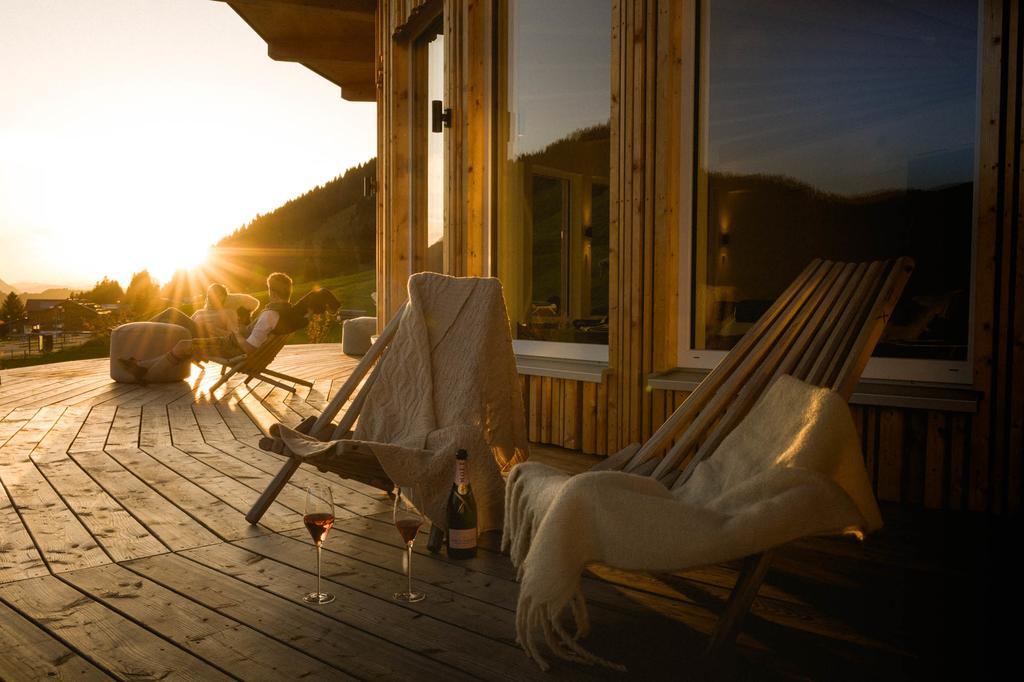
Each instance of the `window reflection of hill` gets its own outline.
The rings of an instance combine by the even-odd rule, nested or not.
[[[577,130],[537,151],[518,155],[507,163],[504,175],[507,186],[503,208],[498,272],[504,283],[511,318],[515,321],[517,338],[606,344],[608,302],[610,126],[606,123]]]
[[[814,257],[846,261],[862,261],[908,255],[918,264],[877,355],[963,360],[966,356],[969,310],[973,184],[963,183],[926,190],[896,189],[852,196],[829,193],[785,176],[711,174],[708,178],[707,280],[712,291],[721,292],[707,309],[708,348],[729,348],[747,326],[747,319],[765,306]]]

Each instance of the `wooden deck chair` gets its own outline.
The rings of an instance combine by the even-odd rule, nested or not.
[[[786,373],[813,385],[832,388],[848,402],[913,269],[912,259],[900,258],[894,261],[853,264],[815,260],[807,267],[704,380],[636,452],[626,450],[597,464],[594,470],[620,470],[656,478],[671,490],[684,485],[700,462],[709,456],[750,410],[775,379]],[[741,574],[710,639],[706,653],[712,661],[733,643],[771,562],[773,550],[745,558]]]
[[[349,437],[367,395],[377,377],[381,359],[397,331],[406,306],[403,304],[317,419],[303,421],[296,429],[325,441]],[[392,487],[389,478],[374,456],[364,448],[343,446],[340,454],[344,454],[344,469],[336,465],[327,467],[315,460],[309,461],[323,471],[332,471],[344,477],[353,479],[390,492]],[[245,517],[252,525],[257,523],[304,460],[291,456]],[[261,439],[260,446],[264,449],[285,455],[284,444],[272,434],[270,438]],[[336,426],[331,423],[354,393],[354,399]],[[335,463],[342,458],[334,458]]]
[[[255,379],[266,382],[293,393],[296,391],[295,387],[277,380],[281,379],[308,387],[313,387],[311,382],[266,368],[271,364],[285,344],[289,334],[273,334],[251,355],[241,355],[231,358],[209,358],[221,365],[221,376],[218,380],[209,390],[211,397],[218,388],[239,372],[247,376],[244,383],[248,384]]]

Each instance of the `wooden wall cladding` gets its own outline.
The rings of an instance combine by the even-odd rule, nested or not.
[[[902,503],[919,508],[983,511],[985,497],[981,479],[970,455],[971,435],[976,415],[855,405],[850,409],[860,440],[866,468],[877,498],[882,501]],[[578,450],[586,454],[606,455],[614,453],[615,443],[609,443],[607,384],[546,377],[521,375],[520,380],[530,442]],[[651,425],[656,428],[689,396],[687,392],[655,390],[651,392]]]
[[[609,430],[609,381],[600,383],[520,374],[520,382],[526,414],[529,438],[532,442],[579,450],[585,454],[612,455],[619,447],[616,435]],[[660,425],[688,394],[684,392],[652,391],[654,428]]]
[[[936,509],[964,510],[972,508],[971,500],[978,497],[970,491],[977,481],[970,471],[969,449],[973,415],[878,407],[852,406],[851,411],[860,437],[867,470],[877,497],[881,501],[905,503],[912,506]]]

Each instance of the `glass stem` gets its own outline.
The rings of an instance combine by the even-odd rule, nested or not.
[[[411,596],[413,592],[412,591],[411,576],[412,570],[411,566],[413,553],[413,544],[411,543],[407,543],[408,555],[407,569],[408,585],[408,594]]]
[[[316,585],[317,600],[319,601],[321,593],[321,545],[319,542],[317,545],[317,587]]]

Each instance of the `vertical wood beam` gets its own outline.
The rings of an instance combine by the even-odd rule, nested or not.
[[[1006,341],[1012,350],[1009,356],[1010,365],[1006,371],[1007,382],[1011,389],[1007,449],[1008,463],[1006,512],[1013,514],[1020,513],[1024,496],[1024,481],[1021,474],[1024,469],[1024,172],[1021,167],[1024,162],[1024,124],[1022,120],[1024,109],[1024,11],[1018,2],[1011,5],[1010,24],[1015,27],[1015,42],[1011,51],[1013,93],[1011,109],[1015,112],[1014,133],[1011,137],[1015,180],[1011,185],[1013,196],[1010,203],[1013,269],[1010,278],[1008,310],[1012,318]]]
[[[652,394],[645,389],[646,376],[657,368],[666,369],[676,364],[678,305],[677,290],[680,199],[681,112],[685,77],[682,73],[682,9],[673,0],[617,0],[613,3],[612,30],[611,195],[612,214],[611,281],[609,362],[613,373],[609,380],[609,452],[650,436],[653,427]]]
[[[1000,227],[1000,131],[1003,124],[1000,108],[1003,19],[1002,2],[985,2],[982,19],[979,142],[979,185],[977,189],[977,227],[974,270],[975,296],[973,337],[974,385],[983,395],[972,425],[967,503],[969,509],[976,511],[987,510],[989,501],[989,478],[992,424],[996,360],[994,327],[997,313],[997,233]]]

